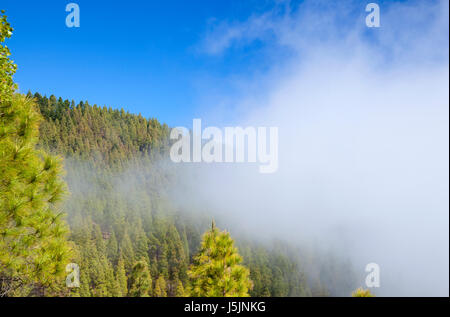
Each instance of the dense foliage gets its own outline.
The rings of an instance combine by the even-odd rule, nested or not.
[[[2,10],[0,16],[0,102],[6,101],[11,98],[16,88],[16,86],[13,81],[13,76],[15,72],[17,67],[10,58],[9,58],[11,54],[9,48],[4,44],[5,40],[12,36],[13,29],[7,20],[4,9]]]
[[[87,102],[81,102],[76,105],[74,101],[63,100],[54,96],[48,98],[36,93],[34,96],[39,105],[41,113],[46,119],[40,126],[40,141],[43,148],[62,154],[67,157],[72,157],[90,161],[98,165],[119,167],[128,165],[133,160],[142,156],[146,156],[155,158],[162,152],[167,150],[169,129],[167,125],[162,125],[155,119],[146,119],[139,115],[134,115],[124,111],[104,107],[92,106]]]
[[[194,258],[194,263],[188,273],[191,282],[190,295],[198,297],[245,297],[249,296],[249,291],[252,287],[252,283],[249,278],[249,270],[245,267],[241,265],[242,259],[237,250],[234,246],[234,242],[231,238],[229,232],[220,232],[215,226],[214,221],[210,230],[204,234],[198,254]]]
[[[52,293],[56,291],[54,286],[60,286],[66,264],[70,255],[70,248],[66,239],[67,229],[58,205],[65,191],[65,185],[62,179],[62,166],[60,158],[52,156],[35,148],[39,134],[38,126],[41,118],[33,100],[22,95],[14,93],[14,85],[12,79],[15,67],[8,58],[9,50],[2,43],[11,33],[11,29],[4,16],[0,16],[0,52],[1,56],[0,67],[0,188],[0,296],[22,295],[31,293],[43,295],[45,289],[53,288]]]

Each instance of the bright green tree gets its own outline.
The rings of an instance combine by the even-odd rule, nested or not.
[[[115,262],[117,260],[118,252],[118,245],[115,233],[116,232],[112,231],[111,237],[108,239],[106,247],[107,247],[107,254],[108,258],[111,262]]]
[[[152,290],[152,281],[148,267],[148,266],[145,260],[142,260],[135,263],[132,270],[130,278],[130,287],[129,296],[134,297],[148,297]]]
[[[191,282],[190,295],[196,297],[246,297],[250,295],[248,293],[252,286],[252,283],[249,277],[250,272],[247,268],[241,265],[242,259],[237,250],[234,246],[234,242],[228,232],[220,232],[215,226],[213,222],[210,230],[204,234],[199,252],[194,259],[194,263],[188,272]]]
[[[13,29],[8,22],[4,10],[2,10],[0,16],[0,103],[10,100],[10,99],[17,87],[12,78],[17,68],[17,67],[9,57],[11,54],[9,48],[3,44],[5,40],[11,37]]]
[[[166,291],[167,285],[163,275],[160,275],[158,279],[156,280],[153,294],[155,298],[156,297],[167,297],[167,289]]]
[[[127,296],[128,291],[127,282],[127,277],[126,275],[124,263],[122,255],[120,253],[116,271],[116,280],[118,281],[121,294],[122,298],[123,297]]]
[[[363,288],[359,288],[352,293],[352,297],[374,297],[374,296],[370,291],[369,289],[364,290]]]
[[[186,295],[185,290],[181,281],[179,280],[177,280],[176,283],[176,287],[175,296],[178,297],[185,297]]]
[[[143,259],[148,263],[149,263],[148,252],[148,239],[142,227],[141,221],[138,221],[138,223],[135,230],[134,231],[134,241],[135,258],[139,259]]]
[[[106,275],[107,281],[108,296],[111,297],[120,297],[124,296],[122,294],[119,280],[115,278],[114,270],[112,266],[109,262],[106,261],[107,271]]]
[[[54,286],[56,281],[65,274],[65,267],[70,256],[70,248],[66,239],[67,229],[58,205],[65,192],[65,184],[62,179],[62,165],[60,159],[35,149],[38,135],[38,128],[41,118],[35,107],[34,101],[26,96],[14,93],[15,86],[12,81],[12,76],[16,68],[9,59],[9,51],[2,42],[11,35],[12,29],[6,21],[6,17],[2,14],[0,20],[0,161],[0,295],[12,295],[15,290],[31,285],[40,288]]]
[[[133,249],[131,240],[127,232],[125,232],[125,233],[120,246],[120,252],[122,253],[124,261],[125,269],[127,273],[130,273],[134,264],[135,260],[134,250]]]

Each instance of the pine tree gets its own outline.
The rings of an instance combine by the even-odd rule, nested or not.
[[[155,297],[167,297],[167,289],[166,291],[167,285],[165,279],[163,275],[160,275],[158,279],[156,280],[153,295]]]
[[[168,248],[168,267],[169,279],[173,281],[180,279],[184,281],[187,279],[187,264],[186,260],[185,251],[182,241],[178,232],[175,226],[172,223],[168,228],[166,235],[166,239]]]
[[[91,240],[88,244],[86,248],[87,252],[88,266],[84,269],[89,271],[90,275],[90,285],[93,296],[98,297],[104,297],[108,296],[108,289],[106,257],[104,254],[99,253],[97,249],[95,244],[95,240]]]
[[[179,280],[177,280],[176,285],[176,289],[175,296],[178,297],[185,297],[186,295],[185,290],[181,281]]]
[[[134,231],[134,243],[135,257],[138,259],[143,259],[148,263],[149,263],[148,252],[148,239],[142,227],[142,225],[141,221],[138,221],[138,225],[137,223],[136,228]]]
[[[3,44],[5,40],[11,37],[13,29],[7,20],[4,9],[2,10],[0,16],[0,104],[9,100],[13,94],[17,87],[13,80],[13,76],[16,71],[17,67],[9,58],[11,54],[9,48]]]
[[[157,259],[158,271],[167,278],[169,274],[168,271],[168,262],[167,258],[168,248],[167,243],[163,242],[162,245],[160,242],[160,246],[158,249],[158,255]]]
[[[134,251],[132,245],[131,240],[127,232],[125,232],[125,233],[120,246],[120,252],[122,253],[124,261],[125,267],[125,269],[127,273],[131,272],[132,268],[134,264],[134,258],[135,260]]]
[[[2,12],[0,16],[0,176],[0,296],[11,294],[15,289],[29,285],[37,285],[41,287],[48,287],[64,276],[71,250],[66,239],[67,229],[62,217],[62,213],[58,208],[58,204],[65,192],[65,184],[62,179],[62,165],[60,159],[35,149],[38,135],[38,128],[41,118],[35,107],[34,101],[26,96],[14,93],[15,87],[12,80],[15,67],[9,59],[9,51],[2,42],[11,35],[12,30]]]
[[[109,262],[106,262],[107,270],[106,276],[107,280],[107,282],[108,296],[113,297],[122,297],[122,293],[119,280],[115,278],[114,270],[112,266]]]
[[[249,296],[248,291],[252,287],[252,283],[249,277],[249,269],[239,264],[242,262],[242,258],[238,253],[228,232],[220,232],[215,226],[214,221],[210,230],[204,234],[199,252],[194,259],[194,263],[188,272],[191,282],[190,295],[196,297],[245,297]]]
[[[152,288],[152,281],[148,267],[146,261],[142,260],[135,263],[132,270],[130,278],[130,287],[129,296],[134,297],[148,297],[152,291],[151,286]]]
[[[369,289],[365,290],[363,288],[359,288],[352,293],[352,297],[374,297],[374,296],[370,291]]]
[[[112,263],[116,263],[117,259],[118,251],[118,245],[115,233],[113,230],[109,239],[108,238],[107,247],[107,254],[108,258]]]
[[[273,271],[272,286],[271,293],[273,297],[286,297],[288,294],[288,284],[283,275],[283,274],[282,270],[278,267],[274,267]]]
[[[118,282],[121,295],[123,297],[127,296],[128,293],[127,280],[123,258],[121,254],[120,253],[115,276],[115,277]]]

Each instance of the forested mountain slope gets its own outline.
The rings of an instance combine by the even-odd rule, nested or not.
[[[139,115],[134,115],[124,111],[104,107],[92,106],[87,102],[81,102],[76,105],[74,101],[70,102],[54,96],[48,98],[36,93],[34,97],[45,120],[40,127],[40,144],[46,149],[54,151],[66,157],[80,158],[88,161],[116,167],[128,164],[130,160],[142,155],[146,156],[163,152],[167,149],[169,130],[167,124],[160,124],[157,119],[146,119]]]
[[[71,230],[70,240],[74,243],[75,255],[73,261],[80,266],[81,278],[80,288],[73,288],[70,292],[62,291],[64,296],[130,296],[135,278],[133,268],[137,262],[144,263],[149,272],[150,288],[146,293],[150,296],[184,296],[189,285],[187,271],[200,244],[201,236],[211,222],[211,215],[201,210],[184,210],[172,203],[168,191],[177,178],[176,173],[163,164],[169,147],[169,127],[155,120],[104,107],[92,106],[85,102],[76,103],[52,96],[48,98],[35,93],[34,97],[45,120],[40,125],[40,147],[64,157],[70,196],[66,199],[65,210]],[[282,241],[269,245],[237,238],[239,252],[249,270],[253,286],[250,296],[297,296],[348,295],[355,288],[353,274],[348,266],[330,257],[324,258],[312,252],[291,247]],[[227,227],[226,220],[218,219],[218,226]]]

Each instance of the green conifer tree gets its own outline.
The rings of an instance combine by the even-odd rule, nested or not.
[[[115,233],[116,232],[112,231],[111,235],[107,242],[107,254],[108,258],[112,263],[116,263],[118,254],[118,245]]]
[[[234,246],[234,242],[231,238],[228,232],[220,232],[215,226],[214,221],[210,230],[204,234],[199,252],[194,259],[194,263],[188,272],[191,282],[190,295],[196,297],[246,297],[250,295],[248,293],[252,286],[252,283],[249,277],[249,270],[245,267],[241,265],[242,259],[237,250]]]
[[[9,58],[11,54],[9,48],[3,44],[5,40],[12,36],[13,29],[7,20],[7,17],[4,10],[2,10],[0,16],[0,103],[8,101],[10,99],[17,87],[13,80],[13,76],[16,71],[17,67],[10,58]]]
[[[119,280],[115,278],[114,270],[112,266],[109,262],[106,262],[107,270],[106,274],[107,282],[108,296],[111,297],[122,297],[122,293]]]
[[[143,259],[148,263],[149,263],[148,252],[148,239],[142,227],[141,221],[139,221],[134,233],[134,243],[135,257],[138,259]]]
[[[363,288],[359,288],[352,293],[352,297],[375,297],[370,291],[369,289],[364,290]]]
[[[121,295],[123,297],[127,296],[128,293],[127,280],[123,258],[121,254],[120,253],[117,266],[116,273],[115,277],[119,284]]]
[[[148,267],[148,266],[145,260],[142,260],[135,263],[132,270],[130,278],[130,287],[129,296],[134,297],[148,297],[151,293],[152,289],[152,281]]]
[[[38,128],[41,118],[35,107],[35,101],[23,95],[14,93],[15,87],[12,78],[16,67],[9,59],[9,50],[2,44],[13,32],[2,11],[0,17],[0,176],[0,296],[11,294],[15,289],[31,285],[42,287],[48,287],[64,276],[71,251],[66,239],[68,229],[57,206],[65,192],[65,184],[62,179],[62,167],[61,160],[35,148],[39,131]]]
[[[176,289],[175,296],[178,297],[185,297],[186,295],[185,290],[181,281],[179,280],[177,280],[176,285]]]
[[[135,254],[134,256],[134,251],[133,249],[131,240],[127,232],[125,232],[124,236],[121,242],[120,249],[120,251],[122,254],[125,266],[126,273],[130,273],[134,264]]]
[[[167,285],[165,279],[163,275],[160,275],[158,279],[156,280],[153,295],[155,297],[167,297],[167,289],[166,291]]]

